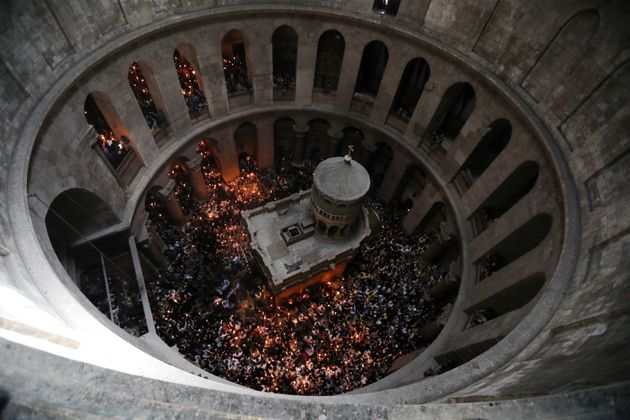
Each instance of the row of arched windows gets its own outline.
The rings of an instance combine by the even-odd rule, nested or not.
[[[108,98],[104,94],[98,95],[92,93],[86,98],[85,107],[86,120],[95,128],[98,137],[97,144],[102,153],[113,169],[117,171],[127,156],[133,156],[132,144]],[[475,91],[469,83],[461,82],[449,87],[427,128],[423,138],[430,138],[430,146],[440,146],[445,149],[452,143],[475,107]],[[146,122],[158,145],[169,135],[169,122],[160,88],[149,65],[141,60],[135,60],[128,70],[128,82]],[[250,59],[250,42],[241,30],[230,30],[222,39],[221,46],[225,83],[228,101],[240,96],[251,96],[254,88],[251,82],[253,66]],[[402,131],[411,118],[430,77],[430,65],[424,58],[416,57],[406,64],[391,104],[387,124]],[[296,74],[298,50],[298,35],[291,26],[283,25],[275,30],[272,36],[273,64],[273,96],[276,101],[295,99]],[[389,56],[388,50],[383,42],[375,40],[365,46],[356,79],[351,109],[368,115],[378,95],[383,76],[387,67]],[[173,52],[173,65],[179,80],[181,92],[187,106],[190,119],[194,122],[210,116],[206,94],[194,47],[189,44],[180,44]],[[334,29],[323,32],[318,42],[313,89],[313,93],[330,94],[337,91],[345,50],[345,40],[340,32]]]

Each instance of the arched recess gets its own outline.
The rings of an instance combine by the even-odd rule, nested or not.
[[[373,157],[371,164],[369,168],[374,188],[378,188],[381,184],[390,165],[391,165],[394,156],[392,147],[387,142],[378,142]]]
[[[74,188],[62,192],[51,203],[45,221],[51,243],[60,261],[83,295],[100,311],[117,325],[135,335],[139,336],[147,332],[147,325],[144,315],[130,252],[127,233],[120,235],[113,234],[94,239],[89,237],[118,223],[118,219],[108,204],[96,194],[81,188]]]
[[[79,188],[74,188],[62,192],[53,201],[50,206],[45,219],[49,237],[54,249],[58,256],[63,255],[70,244],[93,233],[118,223],[119,220],[105,201],[97,195],[87,190]]]
[[[174,51],[173,55],[176,71],[179,79],[181,90],[187,106],[191,120],[194,123],[201,119],[209,117],[206,97],[199,72],[199,66],[196,62],[197,56],[193,46],[189,44],[180,44]]]
[[[318,44],[317,57],[314,81],[314,91],[326,93],[333,92],[337,90],[345,48],[345,40],[342,34],[336,30],[328,30],[320,36]]]
[[[411,117],[422,94],[424,87],[430,76],[430,67],[426,60],[418,57],[411,60],[407,63],[401,78],[393,101],[390,110],[390,114],[387,121],[388,124],[403,132]]]
[[[397,14],[400,4],[400,0],[374,0],[373,6],[373,10],[377,12],[393,16]]]
[[[252,66],[249,59],[251,53],[249,40],[240,30],[234,29],[226,33],[222,39],[221,46],[224,73],[228,98],[232,98],[244,95],[250,98],[253,91],[251,82],[252,78]]]
[[[294,128],[295,122],[292,118],[284,117],[274,121],[274,161],[277,165],[282,163],[291,161],[293,157],[293,147],[295,146],[296,138]]]
[[[403,207],[408,210],[413,206],[415,201],[420,195],[424,189],[427,183],[427,178],[426,173],[417,165],[413,164],[408,166],[393,196],[393,198],[401,201]]]
[[[571,17],[559,30],[520,84],[538,103],[551,104],[559,92],[559,88],[572,84],[576,77],[575,70],[592,49],[591,42],[599,27],[600,19],[598,11],[594,9],[588,9],[580,12]],[[579,92],[584,96],[589,92]]]
[[[499,119],[491,123],[483,137],[461,167],[455,177],[462,182],[458,182],[458,186],[464,191],[471,187],[474,183],[492,163],[505,148],[511,139],[512,129],[511,123],[505,119]]]
[[[330,124],[324,119],[314,119],[308,122],[309,130],[306,135],[306,153],[305,155],[308,161],[314,164],[318,163],[326,157],[329,149],[329,139],[328,132],[330,128]]]
[[[286,25],[282,25],[275,30],[272,35],[273,82],[273,86],[274,100],[294,100],[295,96],[296,70],[298,47],[298,37],[296,31],[291,27]]]
[[[361,144],[365,137],[362,131],[355,127],[350,126],[343,129],[343,136],[340,142],[339,149],[339,153],[343,155],[347,154],[351,145],[353,149],[353,154],[356,159],[360,151]]]
[[[466,82],[458,82],[449,87],[444,94],[429,124],[425,133],[425,137],[429,140],[429,146],[448,150],[455,140],[475,108],[476,99],[476,95],[474,90],[470,84]]]
[[[493,222],[498,219],[517,203],[532,190],[536,183],[539,173],[539,164],[533,161],[528,161],[521,164],[496,188],[473,214],[470,218],[474,223],[477,228],[477,235],[482,232]]]
[[[130,184],[142,165],[135,152],[127,131],[111,101],[107,95],[101,92],[91,92],[86,98],[84,105],[84,114],[87,122],[95,129],[95,145],[94,149],[103,159],[107,166],[121,186],[125,186]]]
[[[351,108],[357,112],[368,114],[371,110],[378,92],[388,61],[388,50],[383,42],[377,40],[371,42],[364,48],[359,69],[357,76]]]
[[[252,172],[256,170],[257,166],[258,147],[257,130],[256,126],[250,122],[243,122],[236,130],[234,134],[234,140],[239,159],[239,167],[242,172]]]
[[[512,232],[500,242],[494,246],[474,263],[478,266],[480,281],[488,277],[493,273],[498,271],[506,267],[528,252],[534,249],[544,240],[551,228],[554,219],[549,215],[543,213],[533,217]]]
[[[134,61],[130,67],[128,73],[128,79],[130,87],[135,97],[142,112],[146,122],[157,144],[161,144],[166,139],[168,135],[167,131],[169,124],[163,110],[165,108],[159,86],[155,80],[153,71],[147,64]]]

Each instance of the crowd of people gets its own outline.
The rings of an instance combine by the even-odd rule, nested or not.
[[[314,165],[300,166],[284,163],[273,169],[257,170],[254,163],[242,166],[241,176],[231,183],[224,183],[212,157],[205,156],[202,165],[209,190],[209,198],[205,203],[186,202],[190,216],[183,227],[170,225],[158,205],[151,217],[167,247],[165,253],[170,265],[146,282],[158,333],[168,345],[174,346],[190,360],[206,371],[258,390],[288,394],[329,395],[348,391],[383,378],[396,358],[414,351],[427,344],[419,332],[422,325],[440,315],[443,304],[430,300],[427,291],[442,275],[419,259],[428,242],[427,236],[420,234],[406,236],[401,229],[401,221],[406,212],[397,202],[386,206],[373,197],[369,201],[380,217],[381,227],[380,233],[366,240],[341,277],[329,282],[317,283],[282,301],[277,301],[266,288],[264,277],[252,259],[248,249],[248,236],[240,216],[240,210],[253,208],[310,187]]]
[[[295,89],[295,78],[294,74],[283,72],[278,71],[273,73],[273,84],[274,88],[279,90],[284,93],[293,92]]]
[[[223,57],[223,64],[226,83],[226,88],[229,96],[230,95],[241,93],[251,92],[252,88],[251,84],[248,78],[246,65],[242,59],[238,56],[233,57]]]
[[[192,66],[189,61],[176,50],[174,56],[174,60],[179,81],[186,104],[189,109],[189,112],[197,112],[206,107],[207,105],[207,100],[199,85],[197,71]]]

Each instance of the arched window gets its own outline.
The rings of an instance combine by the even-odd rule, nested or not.
[[[345,48],[345,41],[341,33],[335,30],[328,30],[321,35],[318,44],[317,57],[314,84],[315,91],[325,92],[323,93],[334,92],[337,90],[338,84]]]
[[[507,145],[511,139],[512,127],[510,122],[505,119],[498,119],[492,123],[480,141],[461,167],[457,176],[461,178],[461,186],[464,191],[474,184],[474,183],[492,163]]]
[[[494,220],[498,219],[517,203],[532,190],[536,183],[539,173],[539,165],[535,162],[531,161],[527,161],[518,166],[496,189],[481,205],[470,218],[477,226],[477,234],[483,232]]]
[[[360,113],[369,114],[378,92],[382,78],[384,74],[388,59],[388,51],[386,46],[380,41],[371,41],[364,49],[356,81],[352,105],[352,109]]]
[[[133,161],[137,161],[126,130],[113,105],[107,96],[100,92],[94,92],[87,95],[84,105],[84,114],[87,121],[94,129],[96,136],[95,143],[98,150],[108,164],[108,168],[116,175],[118,180],[126,185],[131,179],[139,169],[139,165],[132,165]]]
[[[191,120],[195,121],[201,118],[209,116],[207,110],[207,101],[200,82],[201,79],[198,70],[198,65],[192,65],[188,59],[195,59],[196,55],[193,48],[188,45],[184,45],[174,50],[174,61],[182,92],[184,96]]]
[[[538,214],[520,226],[474,263],[479,267],[480,276],[480,280],[487,278],[493,273],[498,271],[507,266],[528,252],[534,249],[544,240],[551,228],[553,220],[551,216],[547,214]]]
[[[296,141],[294,128],[295,122],[292,118],[283,117],[274,122],[274,137],[275,159],[276,165],[281,165],[286,162],[290,162],[293,157],[293,148]]]
[[[415,58],[407,63],[399,83],[397,91],[390,110],[390,117],[387,122],[399,130],[404,131],[406,124],[410,119],[420,98],[426,83],[430,75],[430,71],[428,63],[422,58]]]
[[[169,124],[162,110],[163,106],[162,98],[159,91],[159,88],[153,77],[153,73],[149,67],[145,64],[141,64],[135,60],[129,69],[128,76],[129,83],[147,124],[149,127],[154,138],[158,144],[166,138],[166,130]]]
[[[463,82],[459,82],[449,87],[444,94],[438,107],[430,122],[426,131],[426,136],[429,139],[431,147],[441,147],[448,150],[453,143],[462,128],[472,113],[475,107],[475,92],[470,84]]]
[[[294,29],[286,25],[282,25],[274,31],[272,38],[273,60],[273,78],[274,100],[294,100],[295,96],[295,92],[298,36]]]
[[[329,137],[328,132],[330,128],[330,124],[324,119],[315,119],[308,122],[309,130],[306,135],[306,153],[305,155],[311,164],[317,164],[327,156],[329,145]]]
[[[252,77],[251,68],[248,61],[249,51],[249,43],[241,31],[235,29],[230,31],[223,37],[221,45],[224,73],[226,84],[227,93],[229,98],[241,95],[251,94],[253,90],[251,82]]]
[[[400,0],[375,0],[373,6],[373,10],[381,13],[394,16],[397,14],[400,4]]]
[[[255,125],[250,122],[245,122],[237,128],[234,134],[234,139],[237,151],[239,154],[239,166],[242,173],[249,173],[257,171],[257,165],[256,161],[258,144],[257,139],[257,130]]]

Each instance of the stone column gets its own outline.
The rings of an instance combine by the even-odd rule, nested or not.
[[[421,257],[425,262],[430,263],[434,262],[445,249],[455,240],[455,236],[448,227],[445,222],[441,222],[440,226],[435,239],[427,248]]]
[[[174,192],[174,183],[175,182],[171,181],[169,186],[165,187],[161,192],[162,196],[163,196],[165,208],[168,216],[172,223],[180,226],[185,223],[186,219],[180,204]]]
[[[449,267],[449,270],[445,277],[439,281],[433,286],[429,290],[429,294],[432,299],[438,301],[446,299],[455,294],[459,287],[460,277],[456,273],[456,262],[452,262]]]
[[[200,159],[195,159],[195,161],[189,165],[190,173],[190,180],[194,199],[199,202],[207,201],[208,195],[208,189],[203,173],[201,169],[201,163]]]
[[[293,150],[293,159],[295,163],[302,163],[304,160],[304,153],[306,145],[306,136],[310,128],[307,124],[302,126],[297,124],[292,127],[295,133],[295,140]]]
[[[441,201],[441,197],[432,183],[428,183],[418,198],[419,199],[414,200],[414,204],[407,216],[403,220],[403,228],[406,234],[410,234],[414,232],[435,203]]]
[[[218,43],[205,42],[197,45],[199,70],[206,92],[209,110],[212,117],[218,117],[227,114],[228,110],[228,100],[223,67],[222,54]],[[202,38],[211,39],[213,34],[203,34],[207,35]]]
[[[258,166],[260,169],[272,167],[274,163],[274,153],[275,149],[274,140],[274,122],[271,116],[267,116],[255,121],[254,122],[257,128],[257,146],[256,155]]]
[[[452,305],[448,303],[444,308],[442,312],[438,318],[425,324],[420,328],[419,333],[423,339],[427,341],[431,341],[435,339],[439,334],[448,321],[448,318],[452,309]]]
[[[349,110],[352,100],[358,72],[362,55],[364,44],[354,39],[346,39],[347,44],[345,49],[335,102],[335,108],[344,112]]]
[[[168,266],[168,261],[164,255],[164,251],[166,248],[166,246],[159,235],[157,231],[152,224],[147,230],[147,240],[143,242],[143,248],[153,263],[160,268],[164,268]]]
[[[361,143],[360,162],[366,169],[370,174],[371,170],[371,167],[373,163],[374,153],[376,152],[377,148],[373,138],[369,134],[368,137]]]
[[[189,131],[192,127],[187,105],[181,92],[181,88],[172,57],[172,47],[168,48],[163,46],[161,49],[155,50],[154,54],[146,57],[146,60],[154,71],[154,77],[162,94],[162,98],[164,103],[164,112],[169,122],[174,137],[178,137],[182,136]]]
[[[107,93],[118,115],[131,142],[141,161],[148,165],[158,156],[158,149],[155,141],[149,129],[145,119],[132,91],[125,78],[124,82],[115,83],[113,82],[101,87],[102,91]]]
[[[308,25],[304,33],[300,33],[298,38],[300,42],[298,46],[298,53],[296,71],[296,83],[295,102],[299,104],[310,104],[312,101],[312,96],[317,54],[317,47],[318,39],[315,34],[313,29]]]
[[[370,117],[371,121],[378,124],[384,124],[389,114],[390,109],[406,64],[405,60],[406,58],[398,55],[390,57],[381,82]]]
[[[232,132],[230,127],[226,127],[217,132],[212,136],[218,140],[215,145],[216,151],[216,157],[220,166],[223,179],[228,183],[238,177],[240,173],[238,158],[238,154]]]
[[[333,131],[333,129],[328,129],[328,135],[330,140],[327,154],[327,158],[337,156],[339,152],[339,145],[344,135],[343,131]]]
[[[435,90],[436,90],[435,83],[430,78],[425,85],[424,90],[411,117],[403,137],[407,140],[409,144],[419,145],[421,138],[424,134],[438,106],[441,99],[441,92],[437,96]]]
[[[252,82],[254,93],[254,103],[257,105],[267,105],[273,103],[273,72],[271,36],[271,31],[266,29],[263,31],[256,31],[251,39],[251,47],[247,57],[247,65],[252,74]]]
[[[394,148],[392,161],[387,169],[382,183],[379,189],[379,197],[386,203],[390,202],[394,197],[405,173],[411,163],[406,155],[403,155]]]

